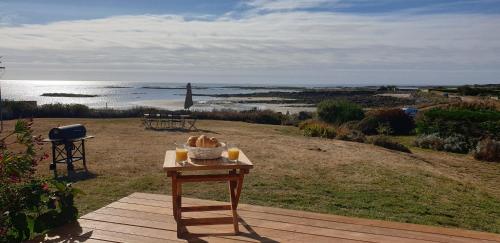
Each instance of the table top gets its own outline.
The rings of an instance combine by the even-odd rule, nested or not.
[[[253,164],[244,153],[240,150],[239,154],[239,158],[237,162],[233,162],[227,159],[227,151],[224,151],[221,158],[217,159],[207,160],[194,159],[188,158],[188,162],[183,165],[175,161],[175,149],[166,151],[163,167],[164,171],[187,171],[210,170],[220,170],[243,169],[249,169],[253,168]]]

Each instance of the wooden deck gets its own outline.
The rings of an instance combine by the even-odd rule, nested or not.
[[[240,204],[238,211],[240,218],[240,234],[235,236],[231,225],[191,226],[186,228],[190,233],[185,235],[185,239],[177,239],[176,234],[176,223],[172,215],[171,196],[154,194],[136,193],[83,216],[78,220],[78,224],[68,225],[58,229],[49,236],[51,240],[69,242],[81,241],[92,242],[218,242],[344,242],[500,242],[500,235],[472,231],[372,220],[363,219],[282,209]],[[208,212],[185,213],[183,217],[207,217],[230,216],[230,211],[214,211]],[[183,204],[192,206],[199,205],[220,205],[220,202],[187,198],[183,198]]]

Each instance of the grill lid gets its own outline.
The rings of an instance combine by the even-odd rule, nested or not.
[[[75,124],[71,125],[63,126],[51,129],[49,133],[49,138],[53,140],[69,140],[74,139],[81,138],[86,136],[86,129],[83,125],[79,124]]]

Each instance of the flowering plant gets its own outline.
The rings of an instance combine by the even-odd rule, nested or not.
[[[73,200],[80,191],[68,184],[54,180],[39,178],[35,177],[36,167],[39,162],[48,158],[47,154],[39,155],[41,142],[41,136],[33,137],[31,128],[32,122],[24,120],[18,120],[13,131],[0,137],[0,242],[18,242],[32,238],[62,224],[76,220],[78,213]]]

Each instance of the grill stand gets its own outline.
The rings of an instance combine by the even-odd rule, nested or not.
[[[88,172],[88,169],[86,164],[85,147],[85,140],[88,139],[93,138],[93,136],[87,136],[87,137],[70,140],[57,140],[45,139],[44,142],[51,142],[52,148],[52,162],[49,167],[50,170],[53,170],[54,178],[58,178],[57,169],[57,163],[66,163],[68,176],[74,172],[74,167],[73,162],[82,161],[85,171]]]

